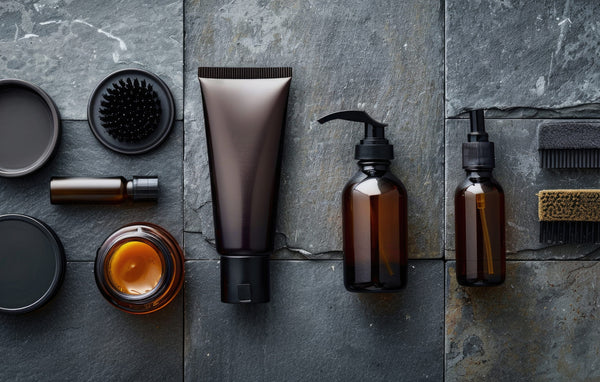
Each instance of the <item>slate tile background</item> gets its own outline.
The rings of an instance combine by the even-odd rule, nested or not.
[[[208,381],[295,380],[599,380],[598,349],[598,246],[539,245],[535,193],[542,188],[598,188],[598,171],[540,170],[537,157],[538,124],[552,118],[593,120],[600,117],[598,63],[600,6],[594,1],[447,1],[337,0],[326,2],[286,0],[246,0],[227,2],[213,0],[73,2],[68,0],[10,1],[0,2],[0,77],[30,80],[45,89],[56,102],[63,118],[63,137],[55,160],[38,172],[20,179],[0,179],[0,213],[26,213],[49,223],[62,238],[69,262],[65,282],[58,294],[44,309],[22,316],[0,316],[0,380],[204,380]],[[219,258],[215,250],[210,189],[200,94],[195,71],[199,65],[236,66],[288,65],[294,68],[286,134],[272,279],[272,303],[256,306],[227,305],[219,302]],[[387,135],[395,146],[394,170],[409,190],[410,277],[408,290],[392,295],[347,294],[342,285],[340,189],[356,170],[352,148],[362,136],[362,127],[342,122],[320,126],[314,121],[328,112],[357,107],[390,124]],[[507,195],[507,282],[496,289],[461,288],[454,277],[453,192],[461,178],[460,147],[469,126],[463,112],[474,107],[486,107],[490,135],[497,145],[497,175]],[[123,225],[140,219],[162,224],[186,247],[185,291],[164,310],[147,316],[132,316],[115,309],[102,299],[93,279],[94,251],[108,234]],[[165,79],[175,97],[178,121],[170,138],[155,151],[141,156],[123,156],[106,149],[93,138],[86,123],[87,98],[97,83],[112,71],[132,66],[147,69]],[[161,192],[159,204],[112,206],[50,206],[47,182],[54,175],[154,175],[160,176]]]

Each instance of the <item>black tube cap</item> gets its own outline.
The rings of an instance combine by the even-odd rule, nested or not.
[[[269,256],[230,256],[222,255],[220,263],[221,273],[221,301],[227,303],[262,303],[269,302],[270,298],[270,273]]]
[[[157,200],[159,192],[158,177],[145,177],[133,176],[132,197],[134,201],[143,200]]]

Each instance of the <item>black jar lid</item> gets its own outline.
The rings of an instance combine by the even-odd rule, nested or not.
[[[0,215],[0,312],[17,314],[29,312],[43,306],[54,296],[61,284],[64,277],[66,262],[63,247],[59,239],[52,229],[37,219],[25,215],[13,214]]]
[[[0,176],[7,177],[16,177],[28,174],[43,166],[53,155],[58,144],[60,135],[60,117],[57,109],[51,98],[40,88],[30,83],[15,79],[0,80]]]

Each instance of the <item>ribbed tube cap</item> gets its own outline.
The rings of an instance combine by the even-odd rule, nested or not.
[[[158,198],[159,190],[158,177],[146,177],[134,176],[133,179],[132,193],[132,197],[134,201],[147,200],[157,200]]]

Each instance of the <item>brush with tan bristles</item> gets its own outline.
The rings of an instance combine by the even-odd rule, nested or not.
[[[551,244],[576,243],[591,243],[600,244],[600,189],[558,189],[556,190],[541,190],[538,194],[538,215],[540,223],[540,242]]]

